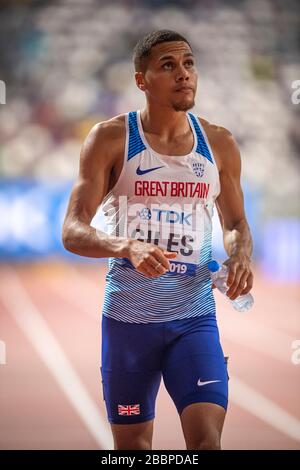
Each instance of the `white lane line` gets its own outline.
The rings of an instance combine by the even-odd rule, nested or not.
[[[4,341],[0,340],[0,365],[5,365],[6,363],[6,343]]]
[[[230,376],[230,400],[240,407],[262,420],[280,432],[293,439],[300,442],[300,421],[295,418],[279,406],[237,378]]]
[[[107,423],[102,419],[98,408],[90,396],[87,390],[50,329],[47,324],[42,315],[31,300],[27,292],[21,283],[17,275],[11,268],[7,267],[5,282],[0,284],[0,292],[3,301],[7,309],[32,345],[55,378],[62,391],[70,402],[101,449],[113,449],[113,440]]]

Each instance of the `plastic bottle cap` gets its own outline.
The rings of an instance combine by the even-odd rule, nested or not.
[[[220,267],[219,263],[215,260],[211,260],[208,264],[208,268],[210,272],[216,272],[218,271]]]

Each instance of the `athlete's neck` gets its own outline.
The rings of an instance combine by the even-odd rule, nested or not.
[[[185,111],[176,111],[168,107],[161,108],[157,109],[154,107],[147,105],[146,108],[141,110],[141,117],[144,133],[152,134],[160,137],[160,139],[166,142],[169,142],[181,136],[186,135],[190,131],[190,127],[188,121]]]

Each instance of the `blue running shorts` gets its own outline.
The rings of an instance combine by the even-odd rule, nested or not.
[[[227,360],[224,356],[220,343],[217,323],[215,315],[209,315],[158,323],[129,323],[115,320],[102,315],[102,356],[101,367],[103,398],[105,402],[109,422],[116,424],[130,424],[151,420],[155,417],[155,403],[162,376],[166,388],[180,414],[187,405],[200,402],[207,402],[217,404],[226,410],[228,401],[228,385]]]

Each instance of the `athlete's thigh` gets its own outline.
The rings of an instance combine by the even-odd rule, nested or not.
[[[164,354],[162,372],[165,385],[180,415],[187,406],[193,403],[210,403],[218,405],[226,411],[228,400],[228,379],[226,359],[224,356],[220,342],[217,324],[214,315],[206,318],[191,319],[185,320],[181,323],[174,324],[174,332],[177,329],[179,333],[168,346]],[[169,328],[173,328],[171,324]]]
[[[223,407],[214,403],[198,402],[186,406],[183,410],[180,416],[181,424],[186,444],[187,449],[217,449],[221,448],[221,436],[225,419],[226,411]]]
[[[111,428],[113,436],[114,442],[114,450],[148,450],[152,449],[153,427],[154,420],[150,420],[141,423],[133,424],[111,424]]]

